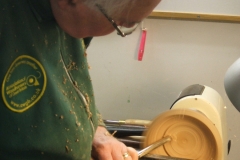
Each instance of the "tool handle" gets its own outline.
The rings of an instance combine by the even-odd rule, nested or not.
[[[147,120],[131,119],[126,119],[125,122],[125,124],[139,125],[148,126],[151,124],[151,121]]]

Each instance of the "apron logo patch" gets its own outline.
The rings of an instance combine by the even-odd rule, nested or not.
[[[37,60],[32,57],[26,55],[22,55],[15,59],[8,70],[4,78],[2,86],[2,97],[4,101],[4,102],[9,109],[15,112],[19,112],[20,113],[25,111],[31,107],[40,100],[45,90],[47,81],[46,78],[46,74],[44,69],[42,65]]]

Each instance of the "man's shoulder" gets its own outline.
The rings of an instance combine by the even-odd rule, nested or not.
[[[15,17],[10,16],[13,15],[13,14],[19,12],[23,12],[20,10],[24,10],[23,6],[27,6],[28,7],[29,5],[27,1],[28,0],[20,0],[22,1],[16,0],[0,0],[0,15],[1,13],[0,19],[0,23],[3,23],[4,21],[4,20],[12,18],[21,18],[17,16]]]

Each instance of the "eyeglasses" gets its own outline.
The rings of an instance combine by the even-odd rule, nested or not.
[[[134,24],[134,26],[127,28],[128,27],[118,26],[114,20],[107,15],[105,10],[98,4],[96,4],[97,7],[101,12],[108,20],[113,26],[117,32],[117,34],[123,37],[124,37],[131,34],[137,27],[139,23]]]

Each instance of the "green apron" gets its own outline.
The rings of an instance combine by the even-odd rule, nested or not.
[[[91,81],[88,70],[88,65],[85,52],[85,46],[84,41],[89,43],[89,39],[76,39],[63,32],[56,23],[52,14],[49,0],[0,0],[0,7],[0,79],[1,83],[0,118],[0,159],[14,159],[18,160],[23,159],[38,159],[49,160],[57,159],[90,160],[91,154],[92,140],[96,129],[98,125],[102,125],[100,116],[95,106],[93,91]]]

